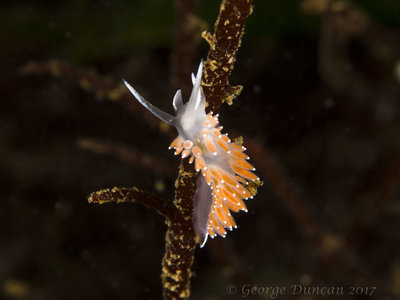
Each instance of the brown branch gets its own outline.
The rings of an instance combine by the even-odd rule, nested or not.
[[[153,194],[146,192],[140,190],[134,187],[132,188],[119,188],[115,187],[111,189],[105,189],[92,193],[88,198],[88,202],[91,203],[101,204],[114,202],[117,203],[123,203],[127,202],[134,203],[139,203],[152,208],[165,217],[169,220],[174,219],[174,209],[164,201],[157,197]]]
[[[162,262],[162,272],[161,276],[162,280],[164,299],[187,299],[190,295],[190,286],[191,268],[194,258],[194,252],[196,244],[192,221],[192,198],[195,191],[195,180],[196,174],[187,166],[188,172],[183,172],[183,166],[185,162],[182,159],[179,169],[179,173],[175,185],[176,187],[174,205],[177,209],[176,218],[170,224],[167,230],[166,235],[165,253]],[[175,3],[175,32],[174,51],[172,55],[172,76],[171,85],[176,89],[180,88],[184,94],[189,93],[190,83],[188,76],[190,74],[195,51],[196,41],[195,27],[192,21],[194,17],[194,12],[197,6],[196,0],[177,0]]]
[[[191,267],[194,257],[195,237],[192,225],[192,201],[195,190],[197,173],[193,170],[193,166],[188,164],[187,161],[181,161],[178,178],[176,182],[176,191],[174,203],[179,212],[176,222],[172,222],[167,232],[166,241],[166,252],[163,261],[163,271],[162,276],[165,299],[187,299],[190,294],[190,287]],[[251,0],[222,0],[219,15],[215,25],[215,32],[212,43],[209,39],[210,49],[203,73],[203,88],[208,104],[208,110],[218,111],[221,104],[228,93],[228,78],[232,69],[244,30],[245,21],[251,10]]]
[[[162,263],[162,280],[164,291],[164,299],[188,299],[190,295],[190,286],[191,268],[194,258],[194,252],[196,244],[192,221],[192,200],[196,187],[195,180],[198,174],[193,172],[187,161],[182,160],[179,169],[179,174],[175,184],[176,188],[174,204],[177,210],[176,217],[169,226],[166,235],[166,245],[165,254]]]
[[[226,101],[229,103],[233,98],[239,94],[242,88],[240,86],[234,87],[230,87],[228,83],[228,79],[233,69],[236,58],[236,54],[241,44],[241,39],[244,32],[245,21],[252,11],[251,0],[224,0],[221,5],[220,9],[220,13],[215,25],[215,32],[212,36],[209,32],[203,32],[202,36],[209,43],[210,48],[205,65],[205,69],[203,73],[203,88],[208,104],[207,111],[218,112],[221,104]]]
[[[80,138],[78,142],[79,147],[83,149],[92,151],[96,153],[103,154],[109,154],[114,156],[122,160],[133,164],[142,166],[158,175],[173,178],[176,176],[176,171],[173,166],[164,161],[157,158],[148,154],[143,154],[136,150],[124,146],[89,138]]]
[[[176,183],[176,190],[174,203],[175,207],[171,207],[153,195],[134,188],[119,188],[107,189],[92,193],[89,197],[89,203],[128,202],[137,202],[151,207],[167,217],[169,221],[166,236],[166,249],[162,264],[162,280],[165,299],[187,299],[190,295],[190,287],[191,267],[193,262],[196,243],[192,223],[192,200],[196,187],[195,181],[198,174],[193,170],[193,166],[189,165],[187,161],[182,161],[179,169],[179,173]],[[224,101],[231,102],[234,97],[240,93],[242,87],[232,87],[228,85],[228,78],[232,70],[244,30],[245,22],[252,9],[251,4],[252,0],[223,0],[220,7],[219,17],[216,22],[214,35],[203,33],[203,37],[210,43],[210,49],[203,73],[204,80],[202,84],[208,103],[207,110],[217,112]],[[121,87],[115,88],[116,84],[109,80],[105,80],[94,73],[54,61],[46,63],[31,63],[22,69],[22,74],[36,74],[49,73],[55,76],[61,76],[78,81],[83,88],[90,91],[95,91],[99,97],[106,97],[124,104],[135,114],[149,116],[145,120],[154,127],[160,123],[139,105]],[[122,150],[102,145],[101,150],[115,153],[128,160],[133,158]],[[91,144],[89,147],[99,150],[98,145]],[[165,132],[170,134],[175,132],[167,128]],[[88,143],[83,146],[88,147]]]
[[[174,203],[179,212],[161,200],[150,194],[133,189],[108,189],[91,194],[88,201],[92,203],[123,202],[138,202],[154,208],[169,219],[166,237],[166,250],[163,262],[163,270],[162,277],[164,289],[164,295],[166,299],[185,299],[189,297],[190,291],[190,277],[195,245],[194,236],[191,220],[192,204],[191,200],[195,189],[195,182],[196,174],[186,163],[182,162],[177,183],[176,195]],[[227,0],[222,2],[220,15],[215,26],[215,34],[203,33],[203,37],[209,42],[211,48],[205,66],[203,87],[209,103],[207,110],[217,112],[222,102],[230,102],[241,90],[241,86],[235,87],[229,86],[228,79],[233,67],[237,50],[240,44],[240,39],[243,33],[244,23],[251,9],[250,5],[251,1],[239,1]],[[321,257],[330,258],[344,270],[351,269],[352,276],[374,283],[375,279],[368,278],[363,271],[349,263],[351,258],[343,260],[341,254],[348,254],[349,249],[343,249],[343,240],[320,230],[296,191],[291,184],[278,162],[274,160],[267,149],[263,147],[254,150],[250,143],[248,147],[255,159],[260,163],[259,168],[271,184],[288,209],[295,217],[306,236],[312,239],[320,250]],[[60,75],[78,81],[83,88],[96,92],[99,97],[107,97],[128,106],[130,110],[136,114],[141,114],[145,111],[123,90],[119,88],[113,88],[117,85],[108,80],[102,79],[99,75],[56,62],[40,64],[29,64],[23,70],[24,74],[43,73],[50,73],[56,76]],[[392,176],[389,181],[383,180],[381,191],[373,202],[380,203],[393,186]],[[129,160],[135,160],[121,149],[106,148],[102,151],[109,151]],[[149,123],[158,126],[158,121],[151,116],[146,118]],[[326,31],[335,36],[336,28],[328,27]],[[325,41],[325,49],[327,52],[332,44]],[[328,65],[324,67],[327,71],[332,65]],[[330,57],[334,62],[337,57]]]

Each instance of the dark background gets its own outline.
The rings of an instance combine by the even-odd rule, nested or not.
[[[242,299],[242,284],[288,287],[297,283],[310,286],[345,287],[345,294],[337,299],[400,299],[400,105],[400,2],[396,0],[334,2],[330,13],[323,12],[326,1],[288,1],[254,0],[254,13],[249,17],[243,41],[230,82],[243,85],[245,89],[232,106],[222,106],[221,123],[230,135],[242,135],[256,145],[248,151],[264,184],[255,198],[247,202],[249,212],[235,215],[239,229],[229,233],[226,239],[209,240],[204,248],[196,250],[192,283],[192,299]],[[129,80],[146,98],[164,110],[172,113],[171,58],[174,52],[174,19],[174,1],[71,1],[15,1],[0,5],[0,299],[161,299],[160,264],[164,249],[165,224],[163,218],[150,209],[132,204],[89,205],[86,199],[91,192],[113,186],[136,186],[155,193],[167,201],[172,201],[174,182],[179,161],[167,148],[171,140],[160,127],[150,126],[146,118],[98,91],[102,84],[88,88],[84,78],[87,71],[97,78],[104,78],[117,90],[122,78]],[[196,71],[199,60],[207,55],[207,44],[199,38],[202,30],[212,31],[220,1],[199,1],[194,24],[199,39],[190,69]],[[33,62],[46,63],[51,60],[65,63],[75,72],[26,72],[26,65]],[[373,297],[347,295],[348,288],[378,286]],[[277,299],[327,299],[320,295],[285,296]],[[167,168],[145,167],[143,162],[160,160]],[[229,283],[238,286],[236,297],[226,294]]]

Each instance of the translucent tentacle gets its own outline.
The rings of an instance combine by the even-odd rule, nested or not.
[[[177,112],[179,108],[183,106],[182,95],[181,90],[178,90],[175,95],[173,99],[173,105],[175,112]]]
[[[201,84],[202,74],[203,64],[203,60],[201,60],[197,73],[194,79],[195,79],[195,82],[194,82],[192,91],[188,105],[193,106],[194,104],[194,107],[191,107],[191,110],[196,110],[199,106],[202,99]],[[196,101],[191,101],[194,99]],[[193,76],[192,79],[193,81]]]
[[[123,81],[126,86],[138,101],[148,110],[154,115],[161,120],[165,122],[170,125],[173,125],[173,121],[175,117],[169,114],[162,111],[158,108],[153,105],[142,97],[129,83],[124,80]]]
[[[194,85],[196,81],[196,78],[194,74],[192,72],[191,74],[192,84]]]

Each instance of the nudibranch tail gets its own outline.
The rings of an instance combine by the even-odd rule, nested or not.
[[[212,204],[211,190],[209,186],[205,180],[203,176],[198,176],[196,183],[196,191],[194,195],[193,202],[193,224],[197,224],[194,227],[195,233],[199,240],[200,247],[203,247],[207,240],[208,234],[207,227],[209,211]]]
[[[150,103],[141,96],[127,81],[123,80],[124,83],[129,90],[134,96],[144,107],[161,120],[165,122],[170,125],[172,125],[174,118],[173,116],[169,114],[162,111]]]
[[[167,123],[177,128],[178,136],[169,147],[175,150],[174,155],[181,155],[182,159],[189,158],[189,163],[194,163],[195,170],[201,174],[196,181],[196,190],[193,200],[193,227],[202,248],[206,242],[209,235],[212,239],[217,235],[226,236],[226,229],[232,230],[238,226],[230,212],[247,211],[246,204],[242,201],[253,197],[246,187],[249,180],[255,181],[260,179],[254,174],[255,168],[247,161],[249,157],[243,152],[247,149],[243,146],[231,141],[227,134],[221,132],[223,127],[219,125],[219,114],[205,113],[205,98],[201,85],[203,64],[201,60],[196,76],[192,74],[193,89],[189,101],[183,105],[181,91],[177,91],[173,100],[173,106],[176,113],[176,118],[155,107],[138,94],[125,80],[124,83],[140,103],[156,116]]]

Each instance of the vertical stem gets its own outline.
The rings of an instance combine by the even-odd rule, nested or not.
[[[192,222],[192,201],[196,188],[196,178],[198,174],[193,170],[193,166],[189,165],[187,161],[182,161],[179,170],[179,174],[175,184],[176,190],[174,204],[177,210],[175,215],[168,224],[168,228],[166,236],[166,251],[162,263],[162,280],[165,299],[188,299],[190,295],[190,287],[191,267],[193,262],[196,243]],[[228,78],[234,65],[236,54],[240,45],[245,22],[252,9],[251,4],[252,0],[223,0],[220,7],[219,17],[216,22],[214,35],[203,33],[204,37],[210,45],[210,49],[203,73],[203,86],[209,109],[218,110],[222,102],[230,93],[236,94],[237,89],[228,86]]]
[[[195,236],[192,224],[192,199],[196,189],[195,182],[195,178],[197,175],[187,162],[182,160],[179,169],[178,177],[175,184],[176,188],[174,204],[176,211],[173,219],[168,223],[168,228],[166,234],[166,244],[165,253],[162,262],[162,279],[164,299],[188,299],[190,295],[190,286],[191,268],[194,258],[194,252],[196,244],[195,240]],[[182,89],[183,94],[189,95],[191,83],[190,76],[196,45],[196,36],[194,20],[194,14],[197,4],[197,0],[175,0],[175,15],[174,44],[172,58],[172,78],[171,82],[174,89]]]
[[[205,66],[203,81],[203,89],[209,106],[207,108],[208,111],[218,112],[221,104],[232,94],[236,95],[241,92],[241,87],[229,87],[228,80],[236,60],[236,55],[241,43],[241,39],[244,33],[245,22],[247,18],[252,12],[251,0],[223,0],[221,4],[219,15],[215,25],[215,32],[213,35],[204,31],[202,35],[210,45],[210,49]]]
[[[174,204],[177,209],[175,216],[168,225],[168,229],[166,235],[166,251],[162,263],[162,280],[164,291],[164,299],[188,299],[190,295],[190,287],[191,267],[194,259],[195,241],[195,236],[192,224],[192,199],[196,189],[195,182],[197,175],[187,161],[182,160],[179,170],[179,174],[175,184],[176,190]]]

